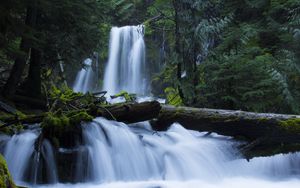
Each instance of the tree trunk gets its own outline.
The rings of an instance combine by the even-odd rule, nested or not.
[[[179,9],[179,5],[178,0],[173,0],[173,5],[175,12],[174,18],[175,22],[175,51],[178,57],[177,62],[177,79],[179,83],[177,89],[178,87],[178,92],[181,99],[184,99],[184,95],[180,85],[181,83],[182,66],[182,62],[179,56],[181,54],[180,41],[179,21],[179,14],[178,16]]]
[[[75,112],[79,112],[83,110],[87,110],[89,114],[95,117],[104,117],[110,120],[114,120],[127,123],[135,123],[149,120],[153,119],[157,117],[161,109],[161,105],[156,100],[151,102],[135,103],[126,103],[103,106],[92,107],[88,109],[84,109],[77,110],[66,112],[66,114],[70,113],[74,114]],[[40,123],[47,114],[47,113],[36,115],[30,115],[25,117],[19,118],[15,116],[6,117],[1,119],[0,120],[6,123],[0,127],[0,129],[11,125],[19,122],[23,124],[27,124]]]
[[[298,115],[270,114],[272,113],[259,113],[240,111],[229,110],[211,109],[203,108],[181,107],[176,107],[167,105],[163,105],[158,118],[158,123],[155,129],[160,130],[165,130],[174,122],[182,123],[181,124],[188,129],[194,130],[211,132],[215,132],[222,135],[231,136],[243,136],[251,140],[253,140],[266,135],[273,136],[270,134],[280,130],[281,133],[296,133],[299,137],[300,131],[300,116]],[[295,127],[287,125],[289,121],[295,125]],[[293,119],[296,122],[292,122]]]
[[[116,104],[105,106],[96,106],[85,109],[89,114],[95,117],[104,117],[108,119],[129,123],[134,123],[149,120],[156,119],[156,121],[152,121],[152,128],[157,131],[166,130],[172,123],[177,122],[187,129],[203,132],[214,132],[222,135],[234,137],[239,140],[243,140],[245,144],[241,146],[242,153],[248,158],[256,156],[271,155],[280,153],[300,151],[300,115],[295,115],[273,114],[226,110],[199,108],[181,107],[177,107],[165,105],[160,105],[157,101],[152,102]],[[20,122],[24,124],[29,123],[40,123],[47,114],[46,113],[38,115],[16,118],[15,116],[0,118],[5,124],[0,127],[0,129]],[[64,113],[67,115],[82,111],[82,109]]]
[[[96,111],[94,110],[90,110],[90,114],[94,116],[99,116],[107,118],[107,119],[119,121],[127,123],[133,123],[150,120],[155,118],[158,117],[161,107],[160,103],[156,101],[151,101],[153,102],[133,103],[128,103],[111,105],[106,107],[98,107]]]
[[[65,74],[64,65],[64,63],[60,54],[58,53],[57,52],[57,57],[59,61],[58,64],[59,62],[59,73],[61,78],[64,85],[66,86],[68,85],[67,82]]]
[[[27,35],[29,33],[25,33],[22,38],[20,46],[20,50],[25,53],[24,54],[24,55],[25,56],[16,58],[15,62],[12,69],[10,73],[10,75],[3,89],[2,93],[4,97],[9,98],[13,98],[16,92],[17,88],[21,81],[22,75],[24,71],[26,63],[26,56],[29,52],[30,48],[30,40]],[[36,7],[31,7],[31,6],[27,8],[27,13],[26,17],[25,24],[31,28],[35,26],[37,16],[37,12]]]
[[[157,121],[153,125],[154,130],[166,130],[173,122],[177,122],[186,128],[191,130],[195,130],[203,132],[214,132],[221,135],[230,136],[247,141],[249,143],[256,143],[248,149],[245,149],[245,156],[250,157],[248,158],[258,155],[270,155],[276,153],[296,151],[300,151],[300,116],[298,115],[270,114],[228,110],[211,109],[201,108],[178,107],[163,105]]]
[[[29,72],[26,84],[26,91],[27,89],[26,95],[30,97],[37,98],[41,98],[41,53],[40,51],[33,48],[31,49],[31,54],[30,63]]]

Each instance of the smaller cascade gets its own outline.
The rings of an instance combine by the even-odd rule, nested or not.
[[[8,138],[6,144],[4,152],[4,156],[7,161],[8,167],[12,175],[15,182],[19,184],[23,184],[25,185],[28,183],[32,184],[49,183],[58,183],[57,171],[53,149],[51,145],[47,139],[39,143],[39,131],[34,131],[26,131],[20,134],[13,135],[11,138]]]
[[[93,90],[93,77],[94,73],[92,69],[92,60],[89,58],[84,61],[84,67],[78,73],[76,77],[76,79],[74,83],[73,90],[76,92],[86,93]]]

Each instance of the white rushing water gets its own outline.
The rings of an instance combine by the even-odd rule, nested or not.
[[[51,184],[43,187],[137,187],[141,188],[156,187],[213,187],[271,187],[300,187],[300,153],[255,158],[249,161],[242,159],[236,148],[238,143],[227,137],[215,135],[207,136],[203,133],[187,130],[175,122],[166,132],[155,132],[150,129],[150,125],[146,122],[128,126],[126,124],[107,120],[103,118],[96,118],[93,122],[82,125],[83,129],[83,144],[78,150],[75,170],[77,175],[74,181],[80,184],[52,184],[59,181],[53,150],[48,141],[42,144],[42,151],[37,153],[34,148],[39,133],[35,131],[29,131],[10,137],[2,137],[5,143],[4,155],[7,160],[9,168],[13,175],[14,180],[19,183],[30,182],[29,186],[42,180]],[[38,169],[44,169],[47,173],[44,178],[36,176]],[[42,164],[38,159],[37,154],[42,155],[45,160]]]
[[[93,75],[94,74],[92,68],[92,60],[89,58],[84,61],[84,65],[85,67],[81,69],[78,73],[76,77],[76,79],[73,86],[73,90],[76,92],[79,92],[86,93],[93,90],[94,88],[92,87]]]
[[[104,83],[103,90],[107,91],[110,95],[118,93],[123,90],[127,91],[127,92],[141,95],[145,94],[147,85],[147,79],[145,67],[145,45],[143,37],[144,33],[144,28],[143,24],[138,26],[113,27],[110,34],[109,57],[105,72],[104,79]]]
[[[33,184],[44,183],[58,183],[57,173],[53,150],[51,144],[45,139],[38,148],[37,144],[39,133],[37,129],[32,131],[26,131],[20,134],[13,135],[12,137],[2,136],[0,140],[1,141],[6,143],[4,149],[4,157],[6,158],[9,169],[12,176],[14,180],[20,184],[27,184],[28,182]]]

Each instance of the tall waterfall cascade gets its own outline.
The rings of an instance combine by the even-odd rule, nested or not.
[[[118,93],[123,90],[130,93],[134,93],[140,95],[145,95],[147,91],[147,79],[145,59],[144,29],[143,25],[137,26],[112,27],[110,35],[109,54],[109,58],[107,64],[104,77],[104,83],[103,90],[107,91],[110,94],[114,94]]]
[[[73,90],[76,92],[86,93],[93,90],[93,79],[94,73],[92,69],[92,60],[89,58],[83,62],[84,66],[78,73],[76,77],[76,79],[73,86]]]

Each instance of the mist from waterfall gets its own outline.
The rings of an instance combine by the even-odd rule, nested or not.
[[[143,24],[138,26],[112,27],[110,35],[109,54],[109,58],[107,64],[104,77],[104,83],[103,90],[108,91],[108,94],[114,94],[118,93],[123,90],[130,93],[134,93],[140,95],[145,95],[147,91],[147,80],[145,60],[145,45],[143,37],[144,33],[144,28]]]

